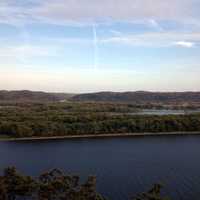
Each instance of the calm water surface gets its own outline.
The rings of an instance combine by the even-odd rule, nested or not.
[[[98,184],[97,183],[98,191],[102,193],[107,197],[114,200],[125,200],[133,194],[146,190],[154,183],[161,182],[165,184],[164,192],[169,194],[173,199],[188,200],[200,200],[200,136],[163,136],[159,137],[150,137],[99,139],[84,139],[66,140],[42,141],[4,142],[0,142],[0,170],[8,166],[14,165],[20,170],[31,175],[37,175],[45,170],[57,167],[71,173],[80,174],[83,180],[89,175],[93,174],[97,176]]]
[[[133,116],[134,114],[141,115],[157,115],[161,116],[166,115],[180,115],[195,114],[199,114],[200,112],[200,110],[199,109],[193,110],[173,110],[167,109],[169,110],[163,109],[144,109],[136,113],[132,113]]]

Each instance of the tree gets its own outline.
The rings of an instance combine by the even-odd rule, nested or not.
[[[161,191],[162,185],[158,184],[155,184],[152,189],[145,193],[140,194],[136,196],[133,200],[169,200],[169,198],[167,197],[162,197],[161,195]]]

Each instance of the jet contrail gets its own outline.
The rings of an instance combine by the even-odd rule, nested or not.
[[[16,56],[18,57],[17,59],[24,63],[27,61],[28,57],[27,47],[28,49],[32,48],[30,46],[30,39],[29,34],[24,24],[23,24],[20,26],[21,30],[20,29],[21,33],[20,35],[23,40],[21,46],[19,46],[18,50],[18,54],[20,54]]]
[[[98,46],[97,41],[98,43],[97,39],[96,24],[93,24],[93,35],[94,49],[94,69],[97,69],[98,67]]]

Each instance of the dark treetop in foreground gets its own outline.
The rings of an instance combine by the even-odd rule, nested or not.
[[[94,176],[90,176],[85,183],[81,184],[80,185],[79,176],[74,176],[66,174],[61,171],[57,169],[41,174],[38,178],[33,178],[29,176],[25,176],[17,172],[15,168],[13,167],[5,169],[3,176],[0,176],[0,200],[61,200],[105,200],[105,198],[96,191],[96,179]],[[130,198],[133,200],[170,200],[165,197],[161,197],[160,189],[161,191],[161,185],[157,184],[149,191],[138,195],[134,198]]]

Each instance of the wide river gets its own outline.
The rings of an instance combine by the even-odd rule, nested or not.
[[[39,173],[52,168],[61,168],[68,172],[81,175],[83,181],[89,175],[97,175],[97,190],[112,200],[125,200],[132,195],[149,189],[155,183],[162,182],[165,186],[163,192],[169,194],[172,199],[177,200],[200,200],[200,136],[152,136],[150,137],[135,137],[96,139],[51,140],[39,141],[4,142],[0,142],[0,170],[8,166],[15,166],[20,170],[29,175],[38,175]]]

